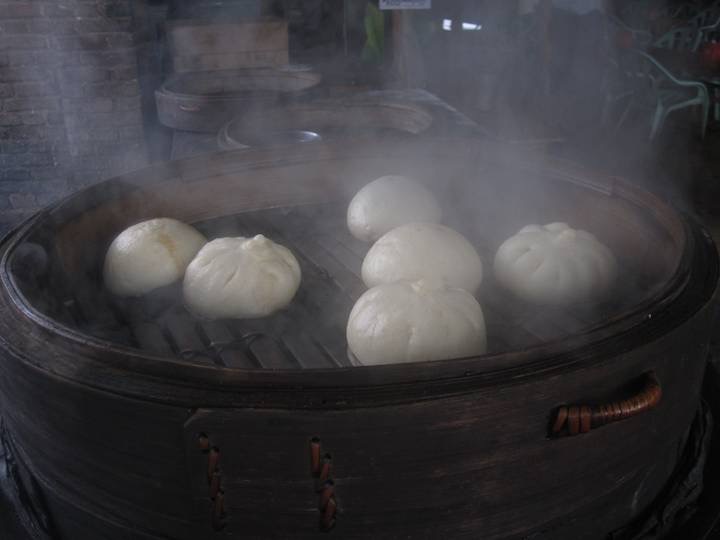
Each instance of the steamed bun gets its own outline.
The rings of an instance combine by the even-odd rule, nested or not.
[[[474,247],[459,233],[447,227],[438,224],[422,223],[412,223],[395,228],[380,238],[369,250],[363,262],[361,272],[363,280],[368,287],[400,281],[413,281],[425,278],[442,281],[449,287],[465,289],[471,293],[476,291],[482,281],[482,262]]]
[[[414,222],[423,222],[438,223],[441,217],[441,209],[433,194],[421,184],[407,177],[401,176],[384,176],[364,186],[353,198],[348,208],[347,219],[348,227],[353,236],[363,241],[374,241],[387,232],[398,226]]]
[[[482,309],[473,295],[464,290],[448,288],[439,281],[422,280],[415,282],[401,282],[374,287],[361,296],[351,311],[346,332],[349,349],[361,364],[370,365],[450,359],[484,354],[486,350],[486,330]]]
[[[554,223],[542,227],[537,225],[526,226],[500,246],[494,261],[494,271],[499,282],[521,299],[538,304],[564,304],[597,299],[607,292],[613,284],[617,274],[617,262],[611,251],[591,234],[583,230],[573,229],[564,223]]]
[[[295,257],[288,249],[261,235],[250,238],[220,238],[207,243],[188,266],[183,284],[183,292],[186,305],[196,315],[210,319],[229,318],[255,318],[269,315],[289,304],[297,291],[301,280],[301,270]]]
[[[117,296],[139,296],[161,287],[169,285],[182,278],[188,264],[206,242],[206,238],[192,227],[174,219],[166,218],[157,218],[136,224],[126,229],[115,238],[107,251],[104,263],[104,282],[106,287]]]

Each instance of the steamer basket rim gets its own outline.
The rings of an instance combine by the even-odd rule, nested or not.
[[[611,322],[563,339],[522,350],[470,358],[408,364],[308,370],[271,371],[208,367],[180,362],[88,336],[42,314],[26,301],[9,268],[12,252],[31,232],[35,224],[48,217],[51,209],[41,211],[3,239],[0,278],[3,287],[1,303],[9,303],[16,314],[42,329],[49,336],[59,336],[65,345],[84,348],[89,353],[76,360],[95,362],[141,376],[169,378],[203,387],[222,385],[223,390],[255,388],[264,384],[272,384],[293,393],[328,388],[356,389],[360,394],[406,385],[424,388],[427,398],[535,377],[543,377],[569,369],[576,369],[619,355],[640,338],[654,339],[679,326],[707,305],[717,293],[718,273],[718,257],[710,236],[690,217],[681,213],[648,192],[643,192],[617,177],[611,180],[611,196],[652,198],[663,208],[672,212],[682,225],[686,240],[680,262],[673,276],[658,293]],[[242,168],[272,165],[263,156],[265,151],[244,150],[221,153],[228,155],[240,153],[245,157]],[[683,302],[687,304],[679,318],[670,312]],[[580,182],[590,189],[601,189],[602,183]],[[122,176],[95,185],[96,190]],[[61,205],[78,195],[74,194],[57,204]],[[167,168],[167,164],[146,169]],[[17,349],[6,341],[5,347]],[[169,167],[183,166],[177,162]],[[552,168],[543,171],[552,174]]]

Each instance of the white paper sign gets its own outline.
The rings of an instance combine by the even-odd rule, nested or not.
[[[431,9],[432,0],[380,0],[380,10],[400,10],[423,9]]]

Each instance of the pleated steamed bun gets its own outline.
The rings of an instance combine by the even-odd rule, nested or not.
[[[192,227],[177,220],[168,218],[157,218],[135,224],[121,232],[112,242],[106,254],[103,273],[105,286],[113,293],[120,296],[141,296],[161,287],[169,285],[181,279],[189,263],[207,241],[205,237]]]
[[[497,251],[494,263],[494,270],[497,280],[516,296],[529,302],[541,304],[565,304],[599,299],[612,287],[617,275],[617,262],[612,252],[588,231],[572,229],[567,223],[553,223],[545,226],[533,225],[526,226],[503,243]]]
[[[425,186],[410,178],[403,176],[384,176],[371,182],[358,191],[350,203],[347,214],[347,223],[350,231],[357,239],[368,242],[376,240],[384,234],[401,225],[414,222],[438,223],[442,214],[440,206],[434,196]]]
[[[346,332],[349,349],[362,365],[372,365],[449,359],[480,355],[486,353],[486,329],[482,309],[474,296],[465,290],[450,288],[438,280],[421,280],[414,282],[401,282],[380,285],[370,289],[359,298],[350,314]]]
[[[210,319],[232,318],[239,319],[264,317],[281,309],[291,302],[301,282],[301,272],[299,264],[290,250],[261,235],[250,238],[241,237],[216,239],[206,244],[187,268],[183,284],[183,293],[186,306],[196,315]]]

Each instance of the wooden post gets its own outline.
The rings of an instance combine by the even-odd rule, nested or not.
[[[540,29],[542,34],[543,53],[542,58],[542,77],[543,89],[546,95],[549,95],[551,91],[550,84],[550,68],[553,54],[552,45],[550,34],[550,29],[552,21],[552,0],[542,0],[538,8],[541,19]]]
[[[392,53],[394,78],[400,88],[423,88],[426,83],[424,64],[422,54],[411,20],[412,12],[401,10],[394,10],[392,14]]]

